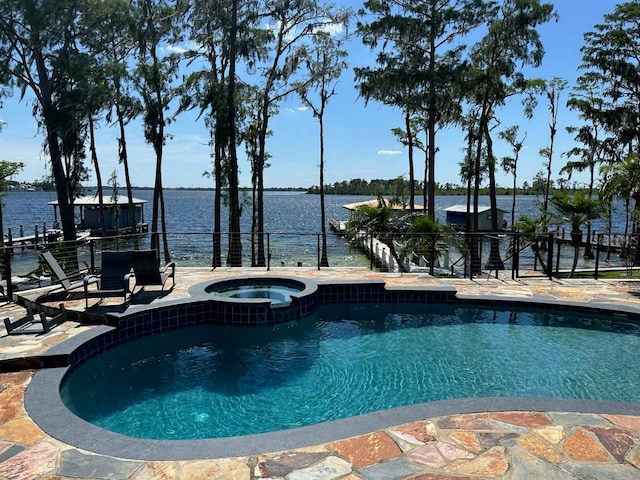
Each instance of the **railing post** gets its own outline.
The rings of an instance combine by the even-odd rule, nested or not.
[[[464,257],[463,268],[463,278],[466,278],[469,265],[470,262],[468,261],[469,255],[468,255]],[[467,247],[467,252],[470,253],[470,248],[469,248],[471,245],[469,239],[469,235],[468,231],[463,233],[464,238],[464,242]]]
[[[90,239],[89,243],[90,257],[90,267],[91,273],[95,272],[95,251],[94,240]]]
[[[373,255],[374,257],[373,246],[373,234],[370,234],[369,239],[369,243],[370,249],[369,247],[370,265],[370,270],[373,271],[374,269],[374,260]]]
[[[13,288],[12,281],[11,256],[10,252],[8,248],[3,248],[4,262],[4,270],[3,274],[6,279],[7,288],[6,289],[6,297],[11,301],[13,301]]]
[[[317,234],[317,269],[320,270],[321,268],[321,234]]]
[[[519,261],[520,249],[519,236],[519,232],[515,231],[512,237],[513,243],[513,250],[512,273],[512,280],[516,280],[519,275]]]
[[[594,279],[598,281],[599,273],[599,261],[603,236],[602,234],[598,234],[596,238],[596,251],[595,266]]]
[[[268,233],[266,234],[267,238],[267,271],[270,271],[271,251],[270,246],[270,233]]]
[[[547,255],[547,263],[548,275],[549,279],[553,279],[553,250],[554,248],[553,243],[554,237],[552,232],[549,232],[547,242],[548,246]]]
[[[426,235],[431,236],[431,242],[432,242],[431,246],[430,257],[429,274],[434,277],[434,268],[437,240],[437,234],[435,233],[429,233]]]

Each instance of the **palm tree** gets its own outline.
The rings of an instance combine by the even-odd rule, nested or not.
[[[519,128],[519,126],[515,125],[500,132],[498,136],[509,143],[513,150],[513,157],[503,157],[500,164],[506,173],[511,173],[513,177],[512,212],[511,210],[511,224],[513,228],[515,220],[517,181],[517,169],[520,151],[522,150],[527,135],[526,132],[520,140],[517,139]]]
[[[626,239],[628,232],[630,200],[634,200],[636,212],[640,205],[640,160],[636,154],[632,154],[625,157],[622,161],[606,165],[601,168],[601,172],[605,179],[601,188],[601,192],[605,198],[612,198],[617,195],[623,198],[626,206],[625,237]],[[640,231],[637,220],[638,215],[631,215],[632,219],[632,233],[637,235]],[[634,259],[634,264],[638,265],[638,252],[640,249],[636,248],[636,259]]]
[[[546,264],[542,251],[541,243],[545,240],[545,235],[548,229],[548,223],[547,216],[543,214],[542,216],[537,218],[526,215],[520,217],[515,226],[516,229],[519,233],[519,243],[520,250],[530,246],[535,257],[542,267],[543,273],[548,274],[551,266]]]
[[[435,264],[440,257],[448,253],[451,247],[457,249],[463,256],[467,257],[467,251],[464,237],[460,235],[449,225],[429,216],[414,216],[410,227],[407,234],[402,236],[402,247],[400,250],[399,255],[403,258],[414,256],[422,257],[429,261],[429,273],[433,276]]]
[[[400,215],[392,208],[384,198],[378,196],[378,205],[374,207],[370,205],[363,205],[353,211],[346,225],[346,233],[349,240],[350,247],[356,249],[362,248],[363,242],[366,242],[368,238],[374,237],[389,247],[391,255],[397,263],[398,267],[402,269],[402,263],[397,252],[393,241],[396,235],[401,229],[402,220]]]
[[[574,257],[570,277],[574,274],[577,264],[580,247],[582,243],[582,232],[581,227],[591,220],[598,218],[602,210],[602,205],[600,201],[593,198],[581,191],[576,191],[572,197],[564,193],[557,192],[550,198],[550,202],[562,219],[570,224],[572,243],[574,247]]]

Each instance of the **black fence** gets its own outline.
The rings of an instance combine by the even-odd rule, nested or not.
[[[425,234],[363,234],[354,242],[327,232],[326,239],[326,258],[323,253],[323,238],[322,234],[265,232],[261,237],[248,233],[239,234],[241,252],[229,252],[229,234],[221,234],[216,238],[210,233],[170,233],[166,235],[167,256],[180,267],[226,267],[230,258],[240,259],[236,266],[268,269],[299,267],[324,268],[322,260],[326,259],[329,267],[361,268],[402,273],[421,272],[441,277],[471,278],[483,275],[507,275],[513,278],[532,276],[558,277],[570,274],[598,278],[605,272],[615,271],[627,276],[633,275],[633,266],[639,264],[637,235],[603,234],[594,233],[588,238],[576,239],[561,231],[535,236],[516,232]],[[74,242],[62,242],[43,234],[38,242],[17,242],[5,248],[2,279],[10,295],[13,289],[32,288],[56,279],[39,254],[44,249],[50,250],[65,271],[79,273],[100,271],[101,251],[148,249],[151,243],[151,234],[79,239]],[[165,251],[161,246],[160,260],[165,260]],[[222,252],[217,260],[213,258],[216,251]]]

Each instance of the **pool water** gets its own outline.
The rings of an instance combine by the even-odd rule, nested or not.
[[[399,406],[444,399],[485,396],[524,396],[640,402],[640,369],[636,368],[640,352],[640,328],[630,323],[587,316],[560,315],[547,312],[504,311],[446,305],[350,304],[320,306],[316,313],[298,323],[266,328],[238,328],[208,325],[167,332],[127,343],[82,364],[65,380],[61,393],[64,402],[75,414],[99,426],[128,436],[158,439],[192,439],[234,436],[288,429]]]
[[[218,296],[227,298],[250,299],[270,299],[273,305],[291,303],[291,294],[298,294],[304,289],[304,285],[299,282],[287,282],[281,281],[277,280],[270,280],[279,283],[269,283],[269,281],[255,281],[251,282],[241,281],[227,281],[218,283],[210,286],[207,290],[208,292]]]

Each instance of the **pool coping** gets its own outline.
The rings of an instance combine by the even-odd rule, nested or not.
[[[215,300],[241,304],[246,303],[271,303],[271,300],[263,298],[251,298],[245,297],[239,298],[215,296],[214,291],[213,293],[206,290],[214,285],[237,282],[272,282],[280,280],[288,282],[302,284],[304,288],[292,294],[292,298],[298,298],[310,295],[316,292],[318,287],[318,283],[311,279],[287,275],[269,276],[258,277],[249,275],[238,275],[233,277],[223,278],[218,278],[196,283],[188,288],[188,293],[193,299],[202,300]]]
[[[495,397],[465,398],[422,403],[373,412],[353,417],[288,430],[243,436],[194,440],[152,440],[129,437],[100,428],[76,416],[64,405],[59,394],[61,383],[70,366],[40,370],[36,373],[25,393],[25,409],[38,426],[49,435],[67,444],[99,454],[128,459],[165,461],[206,459],[226,457],[236,457],[288,450],[327,443],[376,431],[419,420],[456,414],[508,411],[534,411],[632,415],[640,416],[640,403],[529,397]],[[461,304],[481,302],[487,306],[512,305],[522,306],[533,305],[556,309],[592,311],[617,315],[640,317],[640,309],[603,302],[588,302],[554,301],[551,305],[546,297],[508,298],[492,295],[455,295]],[[109,331],[115,327],[101,326],[72,338],[51,349],[47,354],[58,355],[71,352],[86,342]]]

